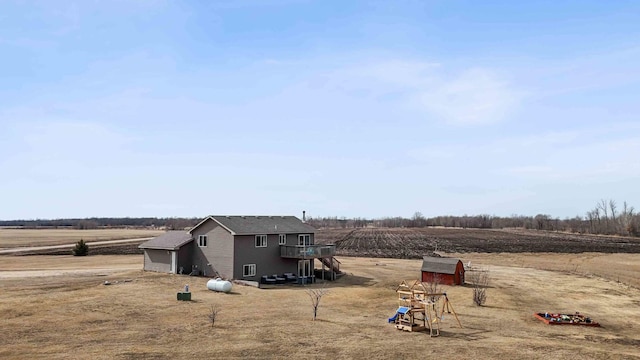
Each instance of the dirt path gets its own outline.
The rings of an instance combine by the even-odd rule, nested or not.
[[[117,272],[129,270],[135,270],[139,268],[139,266],[135,268],[124,268],[120,269],[108,268],[84,269],[56,270],[41,270],[33,271],[29,270],[21,271],[0,271],[0,279],[9,279],[41,277],[64,276],[76,276],[80,275],[93,276],[105,276],[113,274]]]
[[[38,246],[27,247],[23,247],[7,249],[0,250],[0,255],[14,254],[17,253],[33,251],[51,250],[68,249],[72,249],[76,244],[64,244],[62,245]],[[107,245],[122,244],[145,241],[153,239],[153,237],[149,237],[145,238],[137,238],[127,239],[113,240],[101,241],[87,242],[87,245],[91,246],[102,245]]]
[[[42,256],[18,257],[17,256],[0,256],[0,279],[10,279],[58,276],[89,276],[110,275],[118,272],[136,270],[142,270],[143,262],[142,256],[122,256],[112,255],[102,256],[102,255],[82,257],[75,257],[70,255],[64,256]]]

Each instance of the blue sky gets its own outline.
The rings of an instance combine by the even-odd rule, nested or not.
[[[303,209],[312,216],[369,217],[454,214],[534,215],[540,213],[561,217],[582,215],[604,197],[640,207],[640,3],[636,1],[306,1],[298,0],[212,1],[2,1],[0,5],[0,219],[24,219],[103,216],[203,216],[209,214],[300,214]]]

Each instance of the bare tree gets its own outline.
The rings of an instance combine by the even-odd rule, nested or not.
[[[214,327],[215,321],[221,309],[220,308],[218,305],[214,304],[215,305],[211,305],[209,314],[208,315],[209,319],[211,322],[211,326]]]
[[[313,310],[313,320],[315,321],[317,316],[317,312],[322,298],[325,295],[329,292],[329,290],[324,288],[307,289],[306,292],[309,297],[310,298]]]
[[[594,233],[595,224],[594,223],[596,217],[595,216],[595,212],[592,211],[588,211],[586,215],[587,219],[589,223],[589,231],[590,233]]]
[[[426,219],[421,212],[417,211],[416,211],[411,219],[411,226],[416,227],[424,227],[426,224]]]
[[[613,231],[614,233],[618,233],[618,220],[616,215],[617,205],[615,200],[611,199],[609,201],[609,208],[611,212],[611,217],[613,224]]]
[[[597,208],[601,210],[604,216],[605,224],[605,229],[604,233],[607,234],[609,233],[609,225],[608,206],[607,201],[603,199],[602,198],[598,204],[597,203]]]
[[[539,214],[534,217],[536,224],[536,225],[537,230],[548,230],[549,226],[549,221],[552,217],[549,215],[543,214]]]
[[[487,296],[486,291],[489,284],[489,273],[488,269],[484,269],[471,272],[469,276],[467,277],[470,281],[472,285],[473,289],[473,302],[478,306],[483,306],[486,302]]]
[[[440,293],[442,289],[441,284],[441,276],[438,274],[433,274],[433,275],[428,281],[423,283],[423,285],[428,293],[433,294]],[[437,301],[437,300],[439,296],[432,296],[429,300],[433,302]]]
[[[630,208],[626,201],[622,204],[622,211],[620,214],[620,228],[621,226],[623,232],[625,232],[625,235],[630,235],[629,228],[629,223],[630,225],[632,218],[633,220],[633,212],[634,210],[632,205]]]
[[[635,236],[637,231],[633,222],[634,214],[634,207],[628,205],[626,201],[623,204],[622,213],[620,214],[622,231],[626,235],[630,235]]]

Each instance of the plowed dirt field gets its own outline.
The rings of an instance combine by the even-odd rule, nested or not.
[[[316,243],[336,245],[338,255],[397,258],[420,258],[426,254],[435,251],[454,253],[521,253],[525,252],[540,253],[579,253],[588,252],[611,253],[640,253],[640,238],[584,235],[556,232],[525,230],[500,230],[437,228],[360,228],[358,229],[330,229],[318,230],[316,234]]]

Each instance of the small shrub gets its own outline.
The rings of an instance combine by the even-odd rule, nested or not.
[[[89,250],[89,246],[85,243],[83,239],[80,239],[76,244],[75,248],[72,251],[73,255],[76,256],[84,256],[88,255]]]
[[[479,270],[477,271],[473,271],[468,277],[473,287],[473,302],[478,306],[482,306],[486,303],[487,297],[486,291],[489,284],[489,270]]]
[[[211,327],[214,327],[216,318],[217,318],[218,314],[220,311],[220,309],[218,305],[215,304],[210,306],[210,312],[208,316],[211,323]]]
[[[306,292],[309,297],[311,301],[311,305],[313,310],[313,320],[315,321],[317,317],[317,314],[321,299],[325,295],[329,292],[329,290],[322,287],[323,288],[307,289]]]

